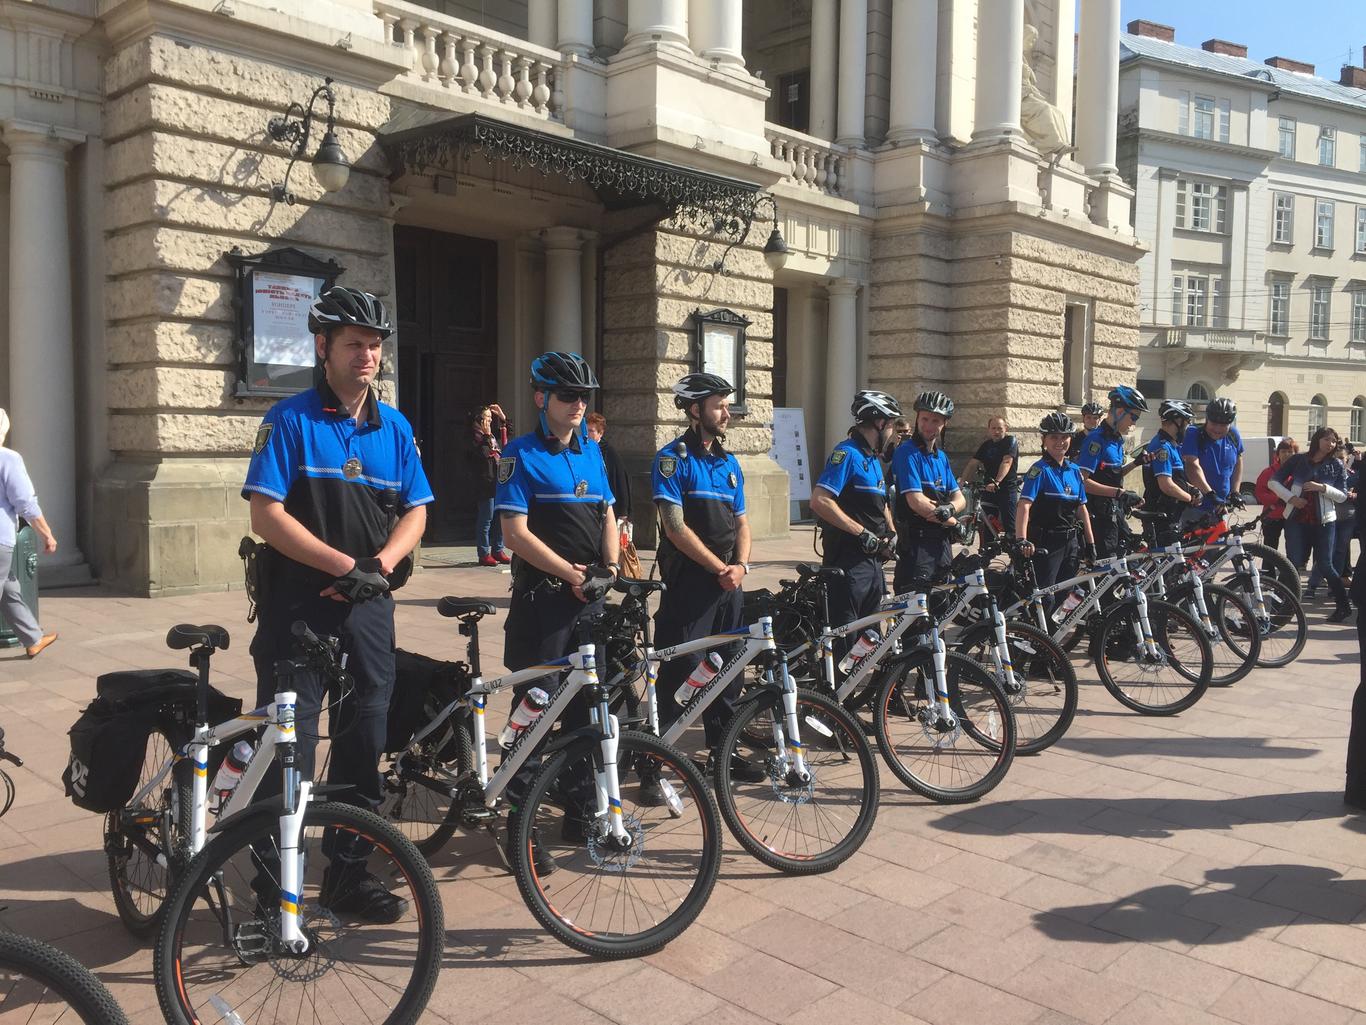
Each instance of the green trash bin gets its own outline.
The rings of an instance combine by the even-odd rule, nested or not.
[[[25,523],[18,532],[10,571],[18,580],[23,600],[37,620],[38,616],[38,558],[39,546],[37,532]],[[13,647],[21,643],[19,638],[5,618],[0,613],[0,647]]]

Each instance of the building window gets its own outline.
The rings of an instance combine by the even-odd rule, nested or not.
[[[1206,307],[1207,281],[1204,277],[1188,276],[1186,280],[1186,326],[1203,327],[1206,323]]]
[[[1271,284],[1269,334],[1280,337],[1288,337],[1289,331],[1290,283],[1285,281],[1276,281]]]
[[[1192,134],[1195,138],[1206,139],[1214,139],[1216,102],[1213,98],[1197,96],[1194,99],[1194,107],[1192,125]]]
[[[1331,289],[1329,285],[1316,284],[1311,287],[1310,340],[1328,342],[1331,299]]]
[[[1328,199],[1318,199],[1316,203],[1315,228],[1315,247],[1329,250],[1333,249],[1335,202]]]
[[[1353,401],[1350,413],[1349,439],[1353,444],[1360,445],[1366,442],[1366,420],[1364,416],[1366,412],[1366,400],[1359,396]]]
[[[1278,392],[1272,393],[1268,400],[1267,407],[1267,435],[1275,437],[1283,437],[1286,433],[1286,417],[1288,406],[1288,400],[1284,393]]]
[[[1327,420],[1327,407],[1326,398],[1320,394],[1314,396],[1310,401],[1308,409],[1308,430],[1309,436],[1326,426]]]
[[[1201,382],[1195,382],[1190,385],[1187,392],[1186,399],[1193,402],[1209,402],[1212,396],[1208,389]]]
[[[1356,210],[1355,252],[1359,254],[1366,254],[1366,207],[1358,206]]]
[[[1220,278],[1214,278],[1210,280],[1211,290],[1211,326],[1217,329],[1227,329],[1227,307],[1224,280]]]
[[[1352,297],[1351,341],[1357,343],[1366,343],[1366,287],[1353,291]]]
[[[1366,133],[1362,134],[1360,141],[1359,169],[1360,173],[1366,174]]]
[[[1318,147],[1320,166],[1335,167],[1336,131],[1334,127],[1322,126],[1320,129]]]
[[[1171,322],[1175,327],[1183,324],[1184,285],[1185,281],[1184,276],[1178,275],[1173,278],[1172,309]]]
[[[1273,243],[1289,244],[1293,243],[1294,194],[1277,192],[1273,194]]]
[[[808,68],[779,76],[777,89],[774,95],[777,113],[776,120],[778,124],[802,132],[808,132],[810,125],[810,74]]]
[[[1230,142],[1231,104],[1229,100],[1225,99],[1219,101],[1219,120],[1218,135],[1219,141],[1226,143]]]
[[[1294,160],[1295,156],[1296,135],[1297,123],[1294,118],[1283,117],[1279,119],[1279,156]]]
[[[1222,234],[1226,232],[1227,209],[1227,186],[1218,186],[1208,182],[1191,182],[1177,180],[1176,218],[1177,227],[1195,231],[1212,232]]]

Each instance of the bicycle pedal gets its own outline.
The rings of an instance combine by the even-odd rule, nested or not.
[[[461,819],[464,824],[474,826],[481,825],[492,821],[500,816],[495,810],[481,804],[474,807],[466,807],[461,810]]]

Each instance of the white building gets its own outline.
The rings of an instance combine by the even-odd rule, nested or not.
[[[1141,324],[1139,386],[1148,393],[1201,400],[1221,394],[1237,401],[1244,434],[1289,434],[1302,441],[1324,422],[1359,443],[1366,442],[1366,70],[1342,67],[1339,82],[1316,77],[1312,66],[1283,57],[1249,61],[1245,46],[1216,39],[1195,48],[1176,44],[1171,27],[1138,21],[1121,40],[1120,171],[1135,189],[1135,232],[1149,247],[1140,264]]]

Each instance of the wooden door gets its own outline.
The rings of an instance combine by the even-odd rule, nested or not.
[[[405,226],[395,227],[395,267],[399,328],[399,408],[412,422],[436,501],[430,509],[425,542],[433,544],[473,543],[476,493],[470,450],[470,415],[477,407],[497,400],[496,242]]]

